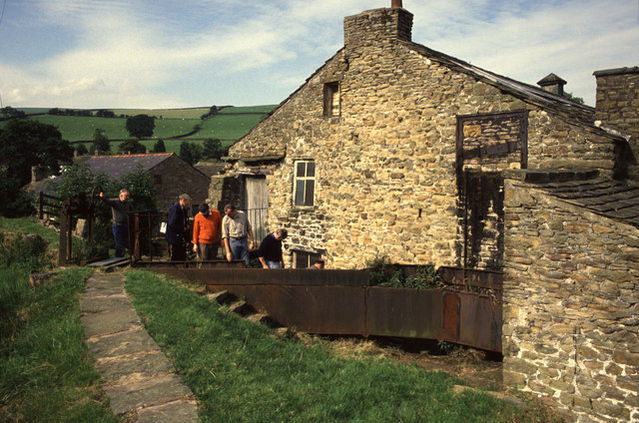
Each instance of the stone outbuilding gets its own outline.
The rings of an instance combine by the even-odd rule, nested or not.
[[[206,201],[208,190],[209,178],[201,172],[183,160],[174,153],[147,153],[141,154],[106,155],[78,157],[75,161],[87,163],[93,173],[104,173],[113,179],[119,180],[127,174],[140,169],[149,174],[153,181],[155,188],[160,192],[155,203],[159,211],[167,211],[170,205],[175,202],[180,194],[187,193],[192,197],[192,204],[196,205]]]

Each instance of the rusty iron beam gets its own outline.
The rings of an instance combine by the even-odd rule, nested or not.
[[[305,286],[316,285],[333,286],[337,285],[348,286],[364,286],[368,284],[368,272],[360,270],[323,270],[301,269],[271,269],[267,270],[255,268],[229,268],[224,266],[214,269],[181,268],[177,265],[174,267],[158,267],[153,270],[197,283],[216,285],[220,284],[231,285],[301,285]]]
[[[337,286],[265,284],[258,285],[216,284],[213,290],[218,291],[226,290],[245,300],[257,310],[268,314],[270,318],[281,325],[295,328],[302,331],[318,334],[339,334],[348,335],[365,334],[366,330],[365,294],[365,287],[349,286]],[[209,291],[213,285],[208,285]]]
[[[184,268],[173,262],[173,266],[154,267],[154,270],[172,277],[206,285],[208,291],[214,292],[226,290],[244,299],[259,311],[267,313],[280,324],[311,333],[321,334],[370,335],[444,340],[487,350],[501,352],[501,290],[494,290],[492,295],[484,295],[473,292],[444,289],[419,290],[373,286],[368,286],[368,271],[354,270],[264,269],[229,268],[230,263],[222,262],[218,268]],[[464,274],[453,268],[451,279],[475,281],[485,287],[498,285],[501,275],[496,272],[480,272],[467,270]]]

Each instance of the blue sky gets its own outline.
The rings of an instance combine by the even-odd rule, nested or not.
[[[281,102],[343,45],[343,17],[371,9],[390,6],[391,0],[270,0],[258,2],[238,0],[0,0],[4,11],[0,25],[0,94],[3,106],[24,107],[115,108],[158,108],[233,105],[275,104]],[[639,0],[520,1],[482,0],[404,0],[402,6],[414,14],[413,41],[497,73],[532,84],[552,72],[567,80],[566,90],[584,98],[587,104],[594,105],[595,85],[593,71],[628,66],[639,66]]]

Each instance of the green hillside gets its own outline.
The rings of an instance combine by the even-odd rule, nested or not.
[[[156,116],[154,133],[152,138],[141,143],[151,148],[157,139],[163,139],[168,151],[178,152],[180,143],[184,140],[200,142],[208,138],[217,138],[222,140],[226,145],[230,144],[243,136],[272,111],[277,105],[262,105],[260,106],[234,107],[230,106],[222,108],[217,114],[202,120],[201,116],[209,113],[210,107],[175,109],[111,109],[117,117],[122,115],[131,116],[142,114]],[[28,115],[27,119],[32,119],[56,126],[61,131],[63,138],[71,142],[87,141],[87,148],[96,129],[102,129],[107,137],[112,140],[112,151],[116,151],[119,141],[130,137],[126,128],[126,117],[107,118],[91,116],[69,116],[44,114],[49,110],[44,108],[25,108],[18,110],[23,110]],[[1,129],[7,121],[0,121]]]

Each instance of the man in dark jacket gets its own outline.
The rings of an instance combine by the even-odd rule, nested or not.
[[[112,215],[112,228],[115,244],[115,257],[124,257],[125,252],[129,245],[128,218],[128,213],[133,211],[132,204],[128,201],[130,196],[128,189],[120,189],[119,198],[115,199],[107,199],[104,192],[100,192],[99,197],[111,207]]]
[[[188,213],[187,208],[190,206],[191,200],[190,196],[186,194],[181,194],[178,202],[170,206],[169,210],[166,233],[165,235],[167,240],[170,245],[170,249],[171,261],[186,261],[186,242]]]
[[[284,264],[282,254],[282,240],[287,237],[287,231],[284,229],[279,229],[265,237],[260,246],[258,252],[258,258],[261,264],[264,269],[279,269],[284,268]]]

